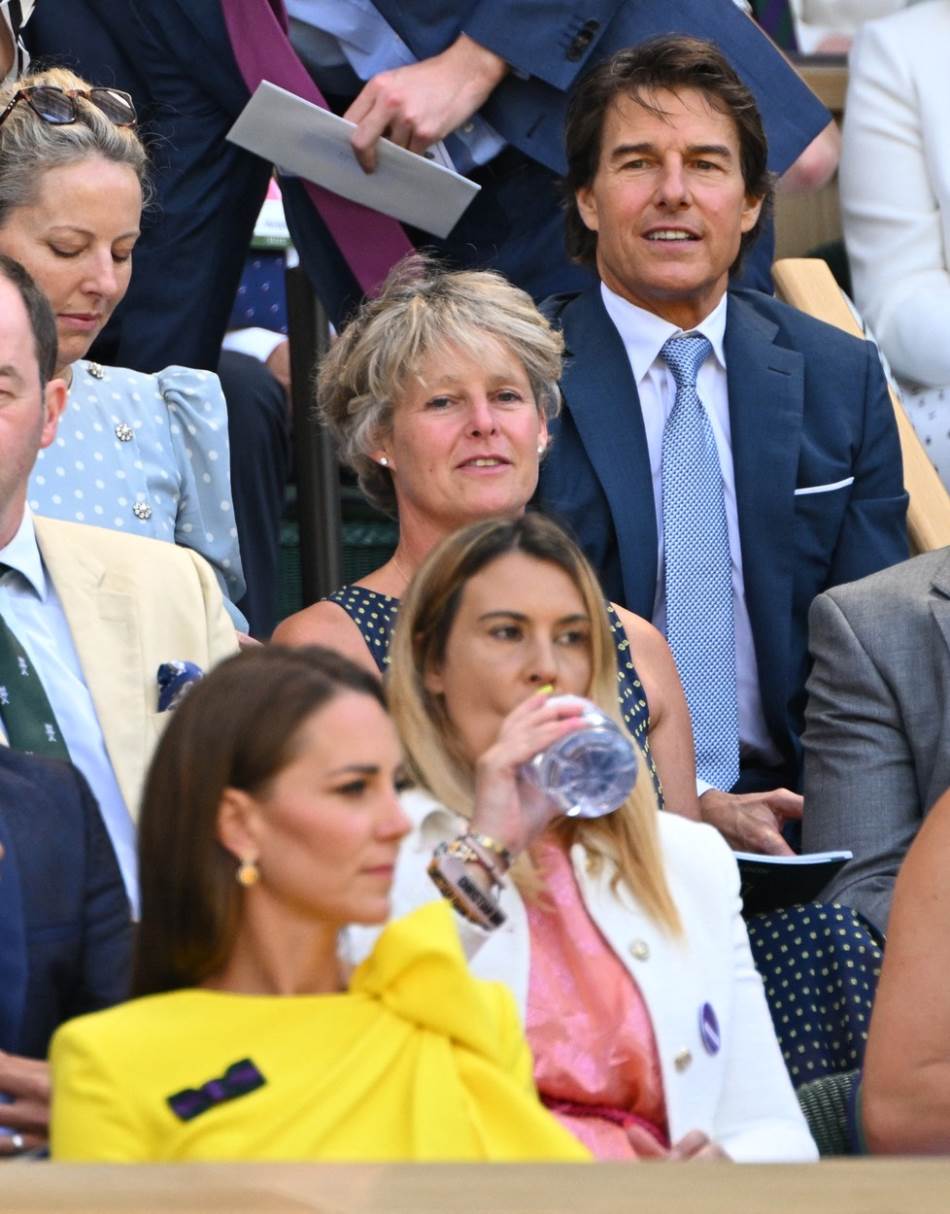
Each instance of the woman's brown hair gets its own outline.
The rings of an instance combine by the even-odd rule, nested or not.
[[[138,845],[141,912],[133,974],[133,993],[138,996],[194,986],[222,967],[231,952],[239,921],[240,895],[235,857],[217,840],[218,809],[227,787],[258,795],[295,757],[299,730],[308,718],[346,690],[368,695],[385,707],[379,680],[336,652],[317,646],[295,649],[269,646],[250,649],[225,661],[196,685],[175,711],[157,749],[147,777],[139,823]]]

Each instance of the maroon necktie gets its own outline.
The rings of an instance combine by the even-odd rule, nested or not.
[[[327,103],[294,51],[287,32],[288,25],[283,0],[222,0],[221,6],[238,66],[251,94],[264,79],[326,109]],[[398,222],[376,211],[331,192],[312,182],[304,182],[306,190],[364,293],[374,291],[394,264],[414,249]]]

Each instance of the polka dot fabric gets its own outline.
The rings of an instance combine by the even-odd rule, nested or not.
[[[663,805],[662,787],[650,746],[648,734],[650,722],[648,704],[645,692],[632,660],[629,641],[621,620],[612,605],[607,603],[607,611],[611,633],[615,643],[618,668],[618,699],[625,724],[640,745],[662,809]]]
[[[762,977],[775,1030],[794,1086],[828,1075],[851,1071],[862,1066],[872,1005],[883,957],[880,939],[872,927],[853,909],[836,904],[811,903],[751,917],[746,921],[755,966]]]
[[[945,486],[950,486],[950,386],[927,387],[901,381],[901,395],[904,408],[910,421],[926,448],[927,454],[934,465]]]
[[[233,603],[244,595],[245,588],[232,505],[226,403],[216,374],[173,366],[153,376],[79,360],[73,364],[73,380],[54,444],[40,453],[29,484],[28,498],[31,508],[41,515],[113,529],[188,546],[201,554],[214,568],[225,597]]]
[[[399,600],[394,597],[383,595],[358,585],[345,586],[329,595],[325,601],[334,602],[348,614],[356,625],[380,672],[384,674],[389,664],[389,645],[399,606]]]
[[[715,788],[730,789],[739,777],[739,751],[736,659],[731,560],[721,467],[712,427],[696,389],[698,368],[712,352],[711,342],[700,334],[669,338],[659,355],[667,363],[676,385],[675,404],[665,424],[662,445],[664,572],[667,608],[667,636],[680,676],[692,719],[698,776]]]
[[[385,673],[389,660],[389,644],[398,611],[399,600],[356,585],[344,587],[328,596],[326,601],[334,602],[347,612],[359,630],[381,673]],[[607,608],[611,630],[617,648],[619,701],[625,723],[639,744],[658,795],[662,799],[660,782],[648,741],[649,713],[645,693],[632,661],[628,640],[622,624],[614,609],[608,604]]]

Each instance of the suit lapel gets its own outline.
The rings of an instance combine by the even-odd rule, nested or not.
[[[0,1049],[17,1052],[27,981],[26,935],[17,861],[9,831],[5,829],[3,818],[0,811],[0,846],[3,850],[0,856]]]
[[[784,709],[788,697],[787,676],[789,667],[794,565],[794,494],[797,478],[804,397],[803,356],[773,343],[777,326],[761,317],[741,298],[730,294],[725,339],[731,436],[745,592],[756,654],[763,705],[772,736],[782,740],[788,732]]]
[[[567,344],[565,373],[562,382],[565,404],[608,501],[617,538],[625,597],[625,606],[648,619],[652,617],[657,573],[657,529],[649,455],[639,399],[624,345],[603,305],[599,286],[582,294],[564,310],[564,333]]]
[[[930,602],[931,613],[949,650],[950,648],[950,547],[945,552],[944,558],[934,575],[931,584],[933,593]]]
[[[36,535],[44,564],[59,597],[72,636],[84,678],[94,704],[110,760],[129,812],[136,816],[138,791],[147,756],[146,690],[149,681],[143,668],[140,630],[135,589],[130,581],[110,573],[92,551],[76,545],[74,535],[64,534],[50,521],[35,517]]]

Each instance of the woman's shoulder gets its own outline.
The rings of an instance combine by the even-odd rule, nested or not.
[[[51,1049],[51,1062],[67,1052],[107,1056],[121,1069],[123,1056],[138,1056],[144,1040],[149,1042],[149,1049],[161,1050],[163,1041],[175,1041],[190,1021],[197,1029],[201,1022],[201,991],[182,990],[135,998],[110,1008],[79,1016],[66,1022],[54,1034]]]
[[[74,363],[71,391],[100,401],[111,407],[121,403],[127,408],[138,407],[143,416],[150,417],[149,409],[161,400],[194,410],[199,416],[215,415],[226,408],[219,377],[213,372],[173,365],[154,373],[142,372],[131,368],[108,366],[86,359],[79,359]]]
[[[147,378],[153,379],[157,389],[167,402],[170,398],[188,403],[200,401],[204,408],[210,403],[224,400],[222,386],[216,373],[199,369],[171,365]]]
[[[391,921],[380,934],[371,953],[352,974],[350,992],[382,1001],[388,1010],[422,1028],[439,1033],[480,1054],[491,1056],[499,1051],[498,1031],[504,1021],[509,1027],[517,1025],[518,1018],[512,995],[502,984],[473,977],[467,963],[452,910],[446,901],[437,898]]]
[[[379,674],[378,667],[369,650],[361,629],[344,606],[337,600],[326,599],[310,605],[283,620],[274,631],[272,638],[274,643],[295,647],[310,645],[321,645],[338,651],[365,668]]]

